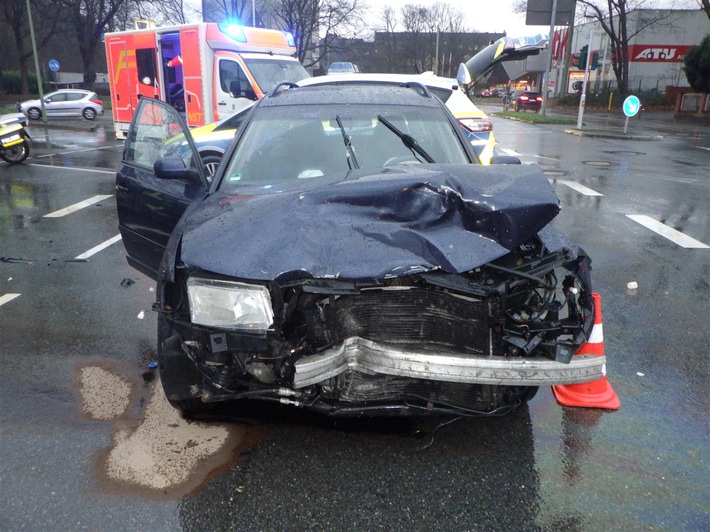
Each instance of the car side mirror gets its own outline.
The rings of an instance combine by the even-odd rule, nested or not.
[[[496,164],[494,165],[504,164],[502,165],[511,164],[521,164],[520,159],[516,157],[507,155],[497,155],[490,158],[490,164]]]
[[[161,179],[167,179],[188,180],[192,177],[190,171],[186,166],[182,158],[177,156],[167,156],[157,160],[154,164],[154,172],[157,177]]]

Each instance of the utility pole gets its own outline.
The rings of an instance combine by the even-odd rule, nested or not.
[[[433,67],[434,75],[439,75],[438,68],[439,46],[440,33],[439,32],[439,27],[437,26],[436,34],[435,47],[435,52],[434,56]]]
[[[42,114],[42,119],[43,123],[47,124],[47,120],[44,102],[44,98],[41,75],[38,56],[35,37],[31,10],[30,1],[26,0],[26,7],[28,14],[28,20],[30,31],[31,41],[33,52],[37,80],[40,103]]]
[[[549,46],[548,44],[549,56],[548,62],[543,79],[543,87],[541,87],[543,100],[540,112],[541,116],[545,116],[547,108],[549,80],[552,68],[552,43],[554,38],[557,8],[558,0],[553,0],[550,22],[549,37]]]
[[[586,103],[587,81],[589,73],[589,68],[591,56],[594,55],[591,53],[592,47],[592,40],[594,32],[590,27],[589,41],[587,49],[588,51],[584,68],[584,73],[583,84],[578,114],[577,129],[581,129],[583,125],[583,117]]]

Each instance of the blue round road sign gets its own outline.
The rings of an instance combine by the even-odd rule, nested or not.
[[[626,97],[623,103],[623,110],[624,114],[628,117],[632,117],[638,113],[641,107],[641,104],[639,98],[633,95]]]
[[[51,60],[50,60],[48,64],[51,71],[56,72],[60,70],[60,64],[57,60],[53,59]]]

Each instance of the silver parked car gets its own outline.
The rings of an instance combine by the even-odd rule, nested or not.
[[[103,114],[104,110],[102,101],[95,92],[77,89],[63,89],[47,94],[44,98],[44,106],[47,117],[82,117],[88,120],[94,120],[97,114]],[[17,109],[28,117],[33,120],[39,120],[42,116],[41,103],[39,99],[25,101],[17,104]]]

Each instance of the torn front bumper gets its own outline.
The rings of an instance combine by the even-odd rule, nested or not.
[[[391,375],[412,378],[461,383],[515,386],[542,386],[590,382],[602,378],[606,373],[606,357],[594,355],[575,355],[568,364],[543,358],[518,358],[494,356],[480,357],[437,352],[436,354],[397,350],[357,337],[347,339],[339,347],[320,354],[304,357],[295,363],[294,388],[301,388],[319,383],[348,371],[358,371],[363,373]]]

